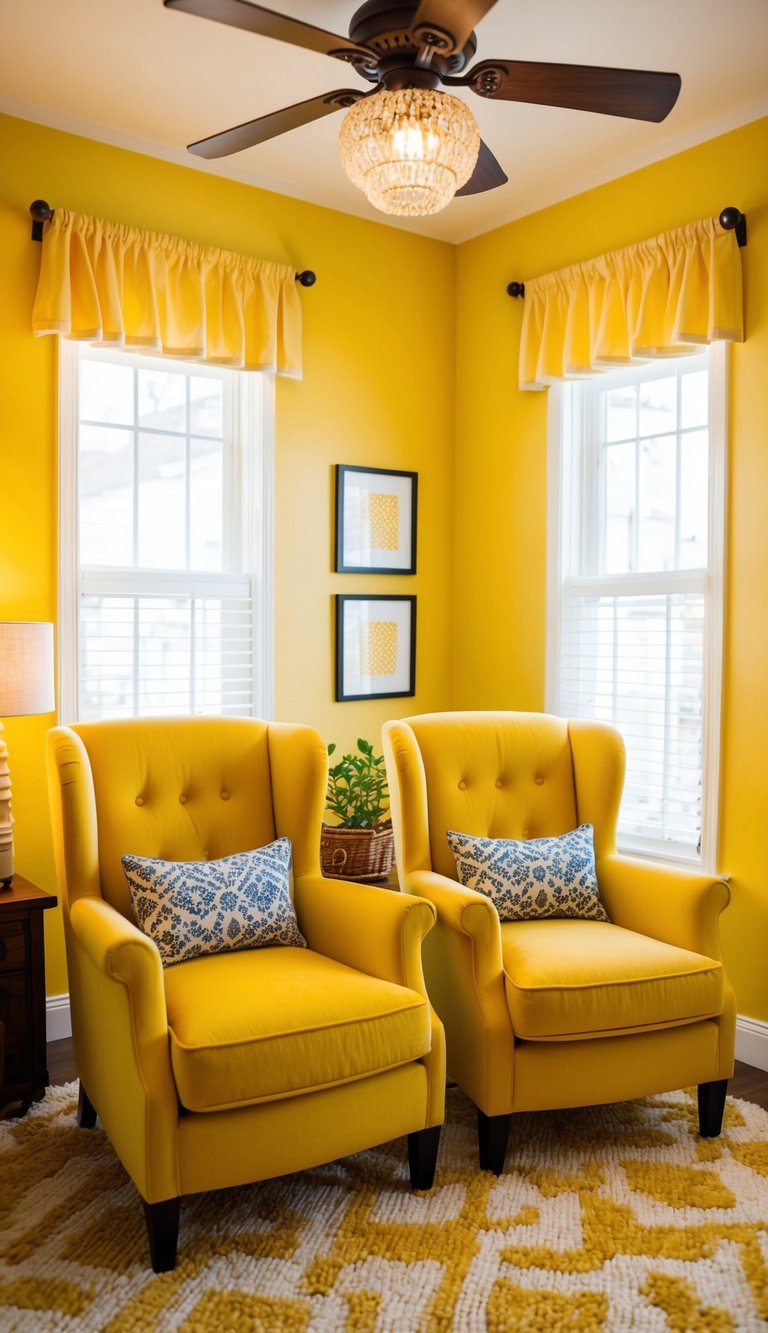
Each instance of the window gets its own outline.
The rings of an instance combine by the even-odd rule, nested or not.
[[[722,576],[725,468],[725,346],[717,343],[707,353],[613,372],[586,381],[558,386],[551,401],[551,496],[547,707],[563,715],[605,720],[617,726],[626,742],[627,770],[618,831],[622,849],[715,864],[717,774],[722,623]]]
[[[266,376],[61,342],[61,677],[62,716],[84,720],[159,714],[272,714],[271,568],[272,505],[271,382]]]

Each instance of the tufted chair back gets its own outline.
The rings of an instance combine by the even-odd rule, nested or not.
[[[541,713],[464,711],[423,715],[385,724],[384,735],[389,764],[395,766],[396,780],[390,783],[399,862],[405,872],[430,869],[455,879],[455,862],[446,838],[447,829],[472,835],[523,839],[563,834],[585,821],[594,824],[597,856],[615,850],[615,831],[624,770],[624,748],[617,731],[600,723],[580,723]],[[399,805],[408,807],[408,819],[400,818]]]
[[[62,731],[61,744],[70,748],[61,766],[67,770],[61,784],[80,784],[80,797],[91,806],[91,818],[78,824],[78,836],[67,840],[67,866],[63,867],[67,907],[82,893],[101,896],[127,918],[133,917],[120,857],[127,853],[179,861],[214,859],[269,843],[276,837],[270,762],[269,724],[251,718],[174,718],[85,723]],[[64,801],[64,810],[72,809],[78,802]]]

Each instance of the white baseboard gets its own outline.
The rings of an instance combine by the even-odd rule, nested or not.
[[[48,1042],[60,1040],[71,1037],[72,1033],[69,994],[55,995],[46,998],[46,1037]]]
[[[768,1071],[768,1023],[739,1015],[736,1024],[736,1059],[761,1070]],[[71,1037],[72,1033],[69,1000],[68,994],[48,997],[46,1003],[47,1029],[47,1041],[55,1041]]]
[[[736,1059],[761,1070],[768,1071],[768,1023],[758,1020],[739,1015],[736,1024]]]

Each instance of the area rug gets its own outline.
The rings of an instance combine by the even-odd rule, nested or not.
[[[0,1124],[0,1329],[115,1333],[304,1330],[308,1333],[422,1333],[486,1331],[510,1333],[590,1333],[594,1330],[693,1333],[765,1330],[768,1322],[768,1112],[729,1098],[723,1135],[718,1141],[698,1138],[695,1096],[681,1092],[608,1107],[515,1117],[505,1173],[500,1179],[477,1169],[474,1111],[459,1090],[450,1090],[434,1190],[414,1196],[408,1188],[404,1140],[292,1177],[184,1200],[177,1269],[157,1276],[149,1268],[142,1207],[100,1128],[85,1132],[75,1126],[76,1085],[54,1088],[25,1118]]]

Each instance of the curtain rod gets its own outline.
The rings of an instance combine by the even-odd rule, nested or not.
[[[737,206],[727,206],[721,212],[718,219],[721,226],[724,230],[735,230],[736,237],[739,247],[745,247],[747,243],[747,221],[746,216]],[[508,295],[513,298],[524,297],[525,293],[525,283],[518,281],[511,281],[507,286],[506,290]]]
[[[32,240],[41,242],[43,238],[43,223],[53,218],[54,210],[45,200],[37,199],[30,204],[29,211],[33,219],[31,235]],[[295,278],[303,287],[310,287],[316,283],[316,273],[310,269],[295,273]]]

